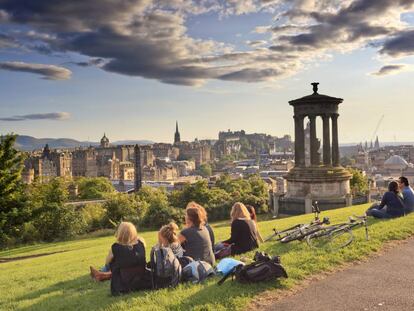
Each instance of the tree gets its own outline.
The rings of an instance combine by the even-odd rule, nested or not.
[[[115,190],[111,183],[107,178],[103,177],[99,177],[91,178],[82,177],[76,180],[77,185],[78,183],[79,198],[84,199],[103,199],[109,194],[113,193]]]
[[[168,197],[166,192],[164,188],[159,189],[146,187],[142,187],[138,193],[137,196],[139,199],[145,201],[148,205],[148,209],[144,218],[141,223],[146,227],[154,228],[158,228],[172,221],[178,224],[182,224],[184,220],[184,209],[175,208],[169,204]]]
[[[26,222],[30,215],[30,211],[28,207],[25,192],[25,186],[22,181],[21,175],[24,165],[24,158],[23,154],[16,150],[14,146],[16,139],[16,135],[0,136],[0,245],[6,245],[14,239],[18,239],[22,233],[22,225]]]
[[[138,197],[134,195],[130,195],[121,193],[116,193],[110,195],[107,200],[103,205],[106,210],[107,215],[106,215],[108,224],[117,224],[123,221],[129,221],[137,224],[144,216],[148,207],[148,203],[144,200],[142,200]]]
[[[360,170],[352,168],[348,168],[348,170],[352,175],[352,177],[350,181],[350,186],[354,194],[364,194],[368,189],[368,178]]]
[[[68,192],[68,183],[62,178],[55,178],[49,182],[44,184],[40,183],[34,183],[30,189],[30,203],[33,207],[33,223],[38,232],[40,240],[50,241],[72,237],[82,233],[86,230],[87,224],[79,211],[72,205],[67,205],[69,195]]]
[[[198,170],[199,170],[200,175],[204,177],[208,177],[212,175],[212,166],[211,168],[210,164],[204,163],[205,164],[201,164]]]

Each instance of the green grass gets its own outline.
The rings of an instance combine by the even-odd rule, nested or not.
[[[0,252],[0,257],[9,257],[24,256],[57,251],[68,251],[47,256],[4,263],[0,263],[0,310],[167,310],[239,310],[245,308],[247,303],[264,290],[280,290],[290,288],[310,276],[326,271],[332,271],[341,264],[361,259],[378,250],[388,241],[404,239],[414,234],[414,214],[406,217],[392,220],[369,220],[370,241],[364,240],[364,230],[361,228],[354,230],[355,240],[350,246],[337,252],[310,249],[305,242],[294,242],[287,244],[273,242],[263,243],[259,249],[274,255],[281,255],[282,261],[289,275],[289,279],[252,285],[243,285],[229,280],[220,287],[216,285],[218,277],[213,278],[201,285],[183,284],[172,290],[138,292],[114,298],[109,295],[109,282],[101,283],[93,283],[89,276],[89,265],[101,266],[109,248],[113,241],[114,237],[102,237],[66,242],[34,245]],[[270,235],[273,227],[282,229],[297,223],[309,222],[314,217],[310,214],[277,220],[268,220],[260,222],[259,227],[263,237]],[[363,213],[368,205],[362,205],[325,212],[321,215],[330,217],[332,223],[347,221],[348,216]],[[222,222],[213,224],[217,241],[228,237],[230,230],[228,224]],[[141,233],[149,246],[155,244],[157,235],[154,231]],[[251,252],[247,257],[253,257]]]

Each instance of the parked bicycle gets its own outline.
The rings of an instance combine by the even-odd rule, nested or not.
[[[337,250],[346,246],[352,243],[354,239],[354,235],[352,229],[358,226],[362,226],[365,227],[365,234],[366,240],[369,240],[369,235],[367,223],[367,216],[357,216],[353,215],[355,216],[350,217],[348,222],[344,223],[336,224],[330,226],[326,226],[315,232],[306,236],[306,240],[308,245],[314,248],[320,248],[327,247],[333,250]]]
[[[318,206],[318,202],[316,200],[312,205],[312,210],[314,214],[314,220],[307,224],[298,224],[285,230],[279,231],[275,228],[273,230],[274,233],[265,239],[264,242],[272,240],[279,241],[283,243],[287,243],[296,240],[303,240],[307,236],[320,230],[321,230],[322,226],[330,223],[329,218],[325,217],[321,220],[319,216],[320,214],[320,210]]]

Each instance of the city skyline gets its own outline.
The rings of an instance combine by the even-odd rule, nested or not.
[[[69,4],[62,2],[36,1],[36,5],[29,5],[30,0],[4,1],[0,4],[0,126],[0,133],[14,132],[23,135],[97,141],[105,131],[111,141],[141,139],[163,142],[172,142],[176,119],[178,120],[182,140],[216,138],[219,131],[244,129],[248,133],[265,133],[277,136],[289,134],[294,138],[292,110],[287,101],[311,94],[310,82],[320,82],[319,93],[345,99],[340,106],[340,143],[370,142],[377,133],[381,141],[413,141],[414,130],[411,126],[411,108],[409,100],[414,94],[412,87],[414,43],[414,1],[393,1],[389,0],[319,1],[302,0],[290,1],[157,1],[143,0],[114,2],[90,0]],[[376,134],[375,130],[383,114],[383,119]]]

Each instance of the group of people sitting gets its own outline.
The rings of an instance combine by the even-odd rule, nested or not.
[[[388,191],[384,194],[380,203],[373,204],[366,212],[366,216],[372,216],[376,218],[391,218],[400,217],[413,212],[414,208],[414,191],[410,186],[407,177],[402,176],[396,181],[391,181],[388,186]]]
[[[214,250],[219,249],[224,245],[230,250],[229,255],[241,254],[257,248],[259,243],[262,239],[258,229],[256,215],[254,207],[238,202],[233,205],[231,211],[231,233],[230,238],[215,245],[215,238],[213,230],[207,221],[207,212],[203,207],[195,202],[189,202],[186,208],[185,215],[185,228],[179,232],[178,226],[174,223],[170,223],[161,227],[158,233],[158,246],[170,248],[183,268],[188,263],[188,259],[204,261],[214,266],[216,260]],[[131,222],[122,222],[119,226],[116,233],[116,242],[112,245],[106,258],[105,264],[100,270],[90,266],[92,278],[98,281],[111,280],[111,292],[118,292],[143,289],[149,289],[151,282],[146,263],[146,246],[144,240],[138,235],[136,227]]]

